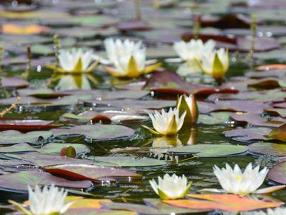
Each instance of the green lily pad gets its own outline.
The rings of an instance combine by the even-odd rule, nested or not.
[[[197,157],[222,157],[232,155],[241,154],[246,152],[248,148],[245,146],[237,145],[217,144],[199,144],[197,145],[192,145],[180,147],[172,148],[168,149],[167,153],[182,154],[192,154]]]
[[[97,124],[95,125],[85,125],[75,126],[70,128],[66,128],[54,129],[52,131],[56,136],[77,135],[82,135],[93,140],[99,141],[112,140],[124,139],[129,138],[134,135],[135,131],[132,129],[125,126],[119,125],[107,125]]]
[[[94,161],[96,165],[108,166],[123,167],[143,167],[160,166],[165,165],[168,163],[166,161],[162,160],[155,159],[149,158],[143,157],[145,158],[138,158],[130,156],[101,156],[103,157],[95,156],[90,156],[86,158],[93,161]]]
[[[208,115],[203,114],[199,115],[198,123],[201,123],[207,125],[208,125],[225,124],[229,119],[229,117],[231,113],[229,112],[215,112]]]
[[[250,152],[259,154],[275,156],[283,157],[286,156],[286,146],[285,144],[281,144],[266,142],[256,142],[258,143],[254,143],[248,146]]]
[[[88,147],[86,145],[80,144],[74,144],[50,143],[40,148],[37,148],[33,147],[26,143],[19,143],[21,144],[16,144],[12,146],[5,147],[1,147],[1,149],[0,153],[13,153],[32,152],[37,152],[45,154],[60,154],[62,148],[65,147],[71,146],[74,147],[78,155],[79,154],[83,153],[87,153],[90,151]]]
[[[8,145],[12,144],[23,143],[36,143],[40,141],[45,140],[52,136],[54,134],[50,131],[34,131],[26,133],[22,133],[18,131],[14,130],[6,130],[8,131],[4,131],[0,132],[0,144],[4,145],[8,144]]]

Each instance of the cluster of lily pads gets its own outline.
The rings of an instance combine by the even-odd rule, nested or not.
[[[169,214],[201,213],[220,209],[225,214],[262,215],[286,214],[286,210],[282,202],[263,195],[284,189],[284,185],[261,187],[267,179],[285,185],[285,146],[279,142],[285,142],[285,83],[283,75],[286,66],[282,64],[264,65],[254,68],[244,76],[231,77],[225,78],[232,62],[239,60],[239,56],[229,57],[229,49],[247,51],[252,59],[255,51],[277,48],[276,43],[271,45],[272,38],[240,38],[216,35],[204,40],[194,38],[200,38],[200,32],[193,33],[183,41],[171,42],[169,48],[176,54],[175,58],[151,58],[146,54],[150,49],[143,39],[123,39],[117,35],[110,37],[109,33],[96,46],[105,48],[105,53],[86,48],[65,48],[55,36],[52,60],[57,59],[55,64],[42,63],[40,57],[34,72],[39,76],[45,76],[47,72],[53,72],[52,77],[42,83],[29,79],[32,72],[32,58],[36,45],[27,51],[28,59],[26,72],[20,77],[3,77],[1,81],[3,92],[0,102],[6,108],[1,112],[0,131],[0,190],[24,193],[28,190],[28,201],[23,202],[11,200],[4,208],[28,215],[97,213],[102,214]],[[129,203],[127,193],[135,187],[134,192],[137,196],[136,185],[132,184],[133,180],[138,184],[143,184],[145,190],[153,190],[152,197],[158,195],[157,199],[144,199],[144,204]],[[3,25],[3,33],[20,34],[34,32],[44,33],[48,28],[39,28],[38,24],[22,28],[14,24]],[[149,168],[142,177],[134,171],[123,167],[139,167],[135,171],[144,171],[144,167],[162,166],[168,164],[172,168],[184,169],[177,174],[163,168],[155,177]],[[211,22],[201,20],[202,24],[223,25],[228,23],[229,18],[235,21],[233,25],[244,25],[249,23],[239,16],[226,16]],[[209,159],[205,162],[212,167],[212,171],[204,173],[200,179],[192,178],[192,165],[187,165],[194,160],[194,170],[202,171],[197,165],[205,158]],[[121,203],[109,200],[109,194],[103,189],[120,180],[120,189],[128,189],[125,193],[114,189],[113,196],[118,196]],[[247,165],[230,164],[230,157],[243,159],[246,154],[263,155],[254,162],[246,159]],[[153,1],[155,8],[175,6],[179,1],[174,0]],[[96,189],[102,186],[99,197],[107,199],[94,199],[91,192],[80,192],[79,189]],[[70,19],[73,23],[93,23],[93,19],[86,21],[83,17],[71,17],[79,11],[72,11]],[[103,78],[102,89],[91,90],[89,79],[96,85],[100,85],[98,79]],[[203,184],[211,177],[216,179],[211,183],[222,188],[215,189]],[[13,115],[13,109],[16,114],[23,114],[26,120],[15,120],[8,117]],[[210,158],[221,158],[226,167],[213,164]],[[134,28],[146,28],[146,23],[134,21]],[[168,68],[173,62],[181,64],[176,72]],[[59,81],[53,90],[47,88],[49,81]],[[203,144],[196,144],[198,132],[204,138]],[[223,134],[228,140],[216,140],[212,133],[218,136]],[[173,35],[175,31],[164,35],[158,42]],[[41,114],[49,120],[34,120]],[[8,11],[0,16],[15,16]],[[65,143],[69,137],[76,143]],[[252,33],[256,33],[254,24],[252,23]],[[121,26],[123,33],[129,26]],[[50,110],[47,117],[42,111]],[[251,5],[256,5],[257,1],[249,1]],[[163,52],[159,46],[154,49]],[[26,18],[25,14],[15,15]],[[97,148],[102,149],[97,156]],[[61,123],[55,125],[54,119]],[[89,142],[88,146],[80,141]],[[110,90],[106,88],[112,82]],[[8,56],[4,52],[4,60]],[[128,140],[128,148],[124,146]],[[189,20],[183,24],[189,25]],[[145,141],[144,145],[137,145]],[[95,1],[103,3],[108,1]],[[152,147],[148,147],[151,141]]]

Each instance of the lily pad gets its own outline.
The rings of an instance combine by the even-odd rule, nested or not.
[[[286,184],[286,163],[285,161],[280,163],[279,163],[272,168],[270,170],[268,174],[268,179],[281,184]]]
[[[86,159],[92,160],[96,165],[120,167],[149,167],[166,165],[167,163],[166,161],[155,159],[149,158],[143,157],[145,158],[138,158],[130,156],[90,156]]]
[[[9,145],[19,143],[36,143],[47,139],[53,135],[54,134],[50,131],[34,131],[26,133],[22,133],[18,131],[14,130],[6,130],[8,131],[4,131],[0,132],[0,144],[4,145],[8,144]]]
[[[182,154],[192,154],[197,157],[224,157],[229,155],[233,155],[245,153],[247,151],[247,147],[245,146],[237,145],[217,144],[196,144],[198,145],[193,145],[185,146],[181,147],[171,148],[167,150],[167,153]]]
[[[66,164],[68,165],[63,165],[49,166],[45,167],[45,171],[46,171],[54,175],[55,175],[71,179],[72,180],[90,180],[99,182],[99,181],[107,179],[107,180],[114,179],[112,180],[120,179],[129,178],[128,180],[132,179],[130,177],[138,177],[140,176],[133,171],[130,171],[122,169],[106,167],[102,167],[93,165],[75,164]]]
[[[37,152],[45,154],[54,154],[59,155],[61,151],[62,148],[65,147],[71,146],[75,149],[77,154],[86,153],[87,153],[90,151],[88,147],[82,144],[74,144],[50,143],[40,148],[37,148],[33,147],[26,143],[19,143],[21,144],[16,144],[12,146],[6,147],[1,147],[0,153],[12,153],[31,152]]]
[[[52,132],[53,132],[55,136],[72,135],[83,135],[87,138],[98,141],[114,140],[125,139],[129,138],[134,135],[135,131],[132,129],[125,126],[119,125],[105,125],[98,124],[94,125],[86,125],[76,126],[69,128],[65,128],[53,129]]]
[[[285,144],[281,144],[266,142],[256,142],[258,143],[254,143],[248,146],[250,152],[260,154],[273,156],[277,156],[282,157],[286,156],[286,146]]]
[[[23,172],[0,175],[0,189],[3,190],[8,190],[12,192],[21,192],[19,193],[27,192],[27,187],[28,185],[32,186],[39,185],[49,185],[53,184],[57,186],[69,188],[82,189],[88,188],[92,186],[92,182],[88,180],[76,181],[71,181],[63,178],[57,177],[45,172],[39,171],[21,171]]]

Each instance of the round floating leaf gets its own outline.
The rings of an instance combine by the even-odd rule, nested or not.
[[[4,145],[5,144],[27,143],[36,143],[47,139],[53,135],[51,131],[34,131],[26,133],[22,133],[18,131],[14,130],[8,130],[6,131],[0,132],[0,144]]]
[[[286,142],[286,124],[283,125],[278,128],[273,129],[269,134],[268,136],[272,139],[279,140],[285,142]]]
[[[270,133],[271,129],[270,128],[254,127],[252,128],[238,128],[231,130],[223,132],[226,137],[229,137],[235,140],[243,142],[247,142],[255,140],[264,140],[268,138],[266,136]]]
[[[57,177],[45,172],[39,171],[21,171],[23,172],[0,175],[0,190],[7,190],[15,192],[25,192],[27,191],[27,187],[28,185],[32,186],[39,185],[48,185],[55,184],[53,185],[69,188],[83,189],[88,188],[92,186],[92,182],[88,180],[76,181],[71,181],[63,178]]]
[[[117,168],[110,168],[97,166],[93,165],[77,164],[66,164],[68,165],[63,165],[49,166],[45,167],[45,170],[50,173],[54,175],[63,176],[61,177],[69,178],[72,180],[89,180],[98,181],[106,179],[104,178],[113,179],[118,179],[123,177],[127,178],[132,177],[139,177],[139,175],[135,173],[136,172]]]
[[[283,157],[286,156],[286,145],[284,144],[269,143],[265,142],[258,142],[253,144],[252,144],[248,146],[250,152],[251,152],[259,154],[275,156]]]
[[[208,125],[222,124],[226,123],[229,119],[229,117],[231,113],[229,112],[215,112],[208,115],[203,114],[199,115],[198,123],[200,123]]]
[[[270,170],[268,174],[268,179],[276,182],[282,184],[286,184],[286,161],[285,161],[283,162],[282,162],[276,165],[271,169]]]
[[[75,126],[70,128],[54,129],[52,130],[53,132],[56,136],[67,135],[75,135],[75,134],[79,135],[83,135],[87,138],[91,138],[91,139],[100,141],[109,140],[114,140],[119,139],[130,138],[135,133],[133,129],[124,126],[118,125],[105,125],[98,124],[94,125],[87,125]]]
[[[160,166],[168,164],[166,162],[166,161],[155,159],[149,158],[143,157],[145,158],[137,158],[130,156],[105,156],[101,157],[97,156],[91,156],[87,158],[93,161],[98,165],[107,166],[127,167],[143,167]]]
[[[196,145],[192,145],[180,147],[172,148],[168,149],[167,153],[182,154],[192,154],[199,157],[222,157],[230,155],[240,154],[245,152],[247,151],[247,147],[245,146],[237,145],[217,144],[200,144]]]
[[[87,153],[90,151],[88,147],[82,144],[76,144],[50,143],[40,148],[37,148],[33,147],[26,143],[19,143],[21,144],[16,144],[12,146],[5,147],[1,147],[0,153],[12,153],[31,152],[37,152],[45,154],[53,154],[60,155],[62,148],[64,147],[68,148],[69,147],[73,147],[75,151],[79,154],[83,153]]]

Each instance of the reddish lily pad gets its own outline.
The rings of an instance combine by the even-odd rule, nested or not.
[[[271,129],[269,128],[238,128],[233,130],[225,131],[224,134],[227,138],[228,137],[232,138],[234,140],[244,142],[248,142],[258,140],[265,140],[269,138],[265,137],[271,132]]]
[[[46,171],[54,175],[55,175],[71,179],[72,180],[84,180],[101,181],[107,179],[124,179],[124,178],[129,180],[133,177],[139,177],[139,175],[132,171],[116,168],[111,168],[92,165],[76,164],[70,164],[66,165],[62,165],[50,166],[45,167],[45,171]]]
[[[284,124],[284,119],[277,117],[278,118],[269,119],[263,118],[258,114],[249,113],[245,114],[233,114],[230,116],[230,120],[232,120],[237,124],[241,126],[244,126],[248,124],[253,126],[270,127],[275,128],[280,126]]]
[[[57,186],[69,188],[79,189],[83,189],[88,188],[92,186],[92,182],[88,180],[76,181],[71,181],[63,178],[57,177],[45,172],[39,171],[21,171],[23,172],[0,175],[0,189],[3,190],[8,190],[12,192],[25,192],[27,191],[27,187],[28,185],[32,186],[39,185],[49,185],[53,184]]]
[[[41,130],[47,130],[58,127],[57,125],[53,124],[53,121],[37,120],[11,120],[1,119],[0,122],[0,130],[16,130],[24,132],[34,131]]]
[[[269,173],[268,174],[268,179],[281,184],[286,184],[286,161],[282,162],[281,162],[276,165],[270,169]]]
[[[286,142],[286,124],[285,124],[281,126],[272,130],[269,134],[269,136],[268,134],[269,138],[282,141],[285,142]]]
[[[271,202],[269,199],[263,200],[256,199],[246,196],[242,196],[230,194],[190,194],[191,199],[175,200],[165,200],[164,202],[173,206],[178,207],[194,209],[213,209],[213,210],[217,209],[234,212],[240,211],[244,211],[260,209],[272,207],[278,207],[284,204],[283,202],[272,200]]]

